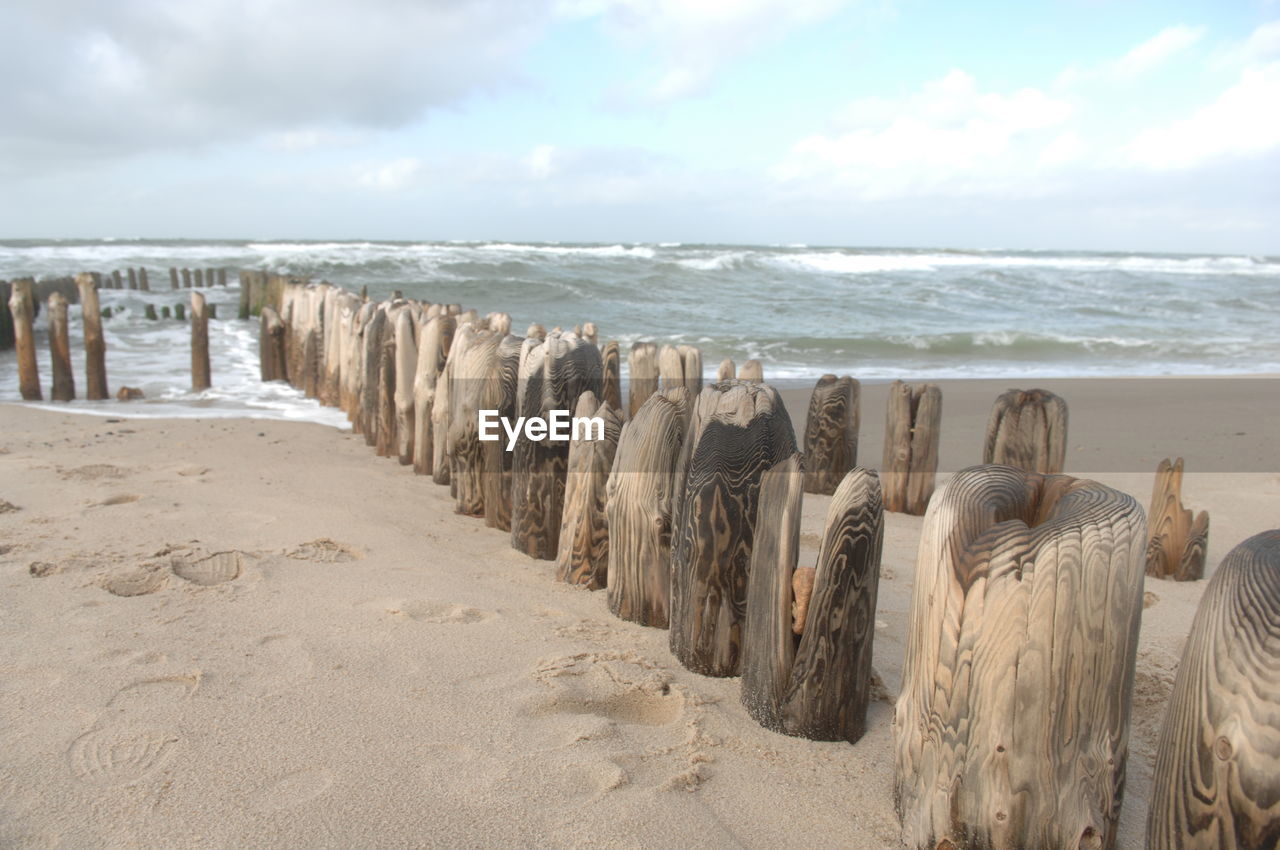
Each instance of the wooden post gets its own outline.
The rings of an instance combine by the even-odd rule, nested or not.
[[[541,340],[545,339],[547,333],[546,328],[541,324],[535,323],[530,325],[526,332],[526,338],[531,338]]]
[[[444,334],[453,335],[453,317],[438,314],[428,319],[420,331],[418,351],[419,357],[415,372],[414,396],[415,410],[414,472],[421,475],[430,475],[432,471],[434,437],[433,432],[432,409],[440,373],[444,365],[446,344],[443,338]]]
[[[739,673],[742,625],[746,605],[747,579],[756,524],[759,489],[764,472],[797,451],[790,417],[775,389],[764,384],[736,381],[717,384],[705,389],[695,404],[675,480],[683,483],[674,529],[670,629],[670,646],[677,659],[690,670],[711,676],[731,676]]]
[[[167,305],[162,305],[160,309],[160,318],[166,320],[172,318],[172,313],[171,308]]]
[[[610,555],[606,508],[608,479],[615,456],[621,423],[618,412],[606,402],[598,403],[593,392],[585,391],[579,399],[575,413],[578,418],[598,418],[601,423],[600,433],[582,433],[570,443],[563,516],[557,559],[557,578],[569,584],[584,585],[590,590],[598,590],[607,586]]]
[[[1162,460],[1157,469],[1148,521],[1149,537],[1146,558],[1146,574],[1153,577],[1178,581],[1194,581],[1203,577],[1210,517],[1204,510],[1193,518],[1192,512],[1182,507],[1181,490],[1184,460],[1180,457],[1173,463],[1168,459]]]
[[[144,307],[144,318],[151,320],[158,320],[159,317],[155,307],[153,304],[146,304]]]
[[[684,362],[677,348],[671,345],[663,345],[660,350],[658,361],[660,386],[663,390],[678,386],[686,386],[684,378]]]
[[[658,349],[655,344],[646,342],[636,342],[632,346],[629,356],[629,416],[634,417],[645,401],[658,390],[659,371],[658,366]]]
[[[396,441],[398,458],[401,465],[409,465],[413,463],[415,427],[414,389],[418,356],[414,317],[411,311],[403,309],[397,317],[395,338],[396,364],[395,406],[396,410]]]
[[[682,344],[676,347],[681,357],[686,388],[691,398],[697,397],[701,392],[703,385],[702,368],[702,358],[701,351],[695,346]]]
[[[1153,850],[1237,848],[1274,848],[1280,845],[1280,530],[1269,530],[1248,538],[1229,552],[1208,582],[1193,619],[1169,700],[1156,757],[1147,825],[1147,846]]]
[[[119,290],[124,288],[122,275],[119,269],[111,271],[112,288],[118,290]]]
[[[998,396],[987,423],[983,462],[1008,465],[1030,471],[1050,474],[1063,472],[1065,456],[1068,412],[1066,402],[1056,395],[1043,389],[1020,390],[1012,389]]]
[[[14,346],[13,321],[8,306],[8,301],[11,294],[11,285],[6,281],[0,280],[0,351],[6,350]]]
[[[785,492],[767,495],[768,481],[762,488],[749,588],[743,667],[743,702],[754,717],[768,728],[809,739],[857,741],[863,735],[870,694],[875,615],[883,531],[883,511],[878,476],[860,467],[849,472],[838,486],[827,511],[825,530],[816,567],[794,569],[800,500],[793,460],[789,463]],[[762,551],[762,529],[769,537]]]
[[[208,318],[204,293],[193,292],[191,298],[191,351],[192,373],[192,391],[199,392],[211,387],[211,373],[208,338]]]
[[[725,358],[719,366],[717,371],[716,382],[736,379],[736,367],[734,361],[729,358]]]
[[[205,284],[205,275],[203,269],[198,268],[193,270],[192,274],[193,278],[193,288],[204,288]]]
[[[186,309],[184,304],[179,303],[174,306],[173,310],[175,319],[179,321],[186,321]]]
[[[253,276],[253,273],[242,269],[238,274],[239,297],[238,310],[238,317],[243,320],[247,320],[250,316],[250,300]]]
[[[804,440],[805,462],[805,492],[832,495],[847,473],[857,465],[857,453],[860,424],[860,383],[848,376],[838,377],[827,373],[818,380],[809,403]]]
[[[219,267],[217,270],[217,276],[218,286],[227,287],[227,271],[225,267]]]
[[[516,440],[513,459],[511,533],[512,547],[536,559],[554,560],[558,554],[569,443],[549,437],[536,442],[524,434]],[[603,368],[599,349],[573,334],[558,334],[552,331],[545,340],[528,342],[521,353],[517,402],[519,416],[549,419],[552,410],[572,410],[583,392],[589,390],[598,395],[601,391]]]
[[[1113,848],[1124,786],[1130,707],[1143,598],[1144,516],[1132,497],[1091,481],[988,464],[958,471],[930,505],[924,519],[913,588],[902,688],[895,710],[896,803],[908,848]]]
[[[170,281],[172,290],[177,290],[179,287],[179,282],[178,269],[175,267],[169,267],[169,273]]]
[[[260,318],[260,333],[259,344],[261,381],[265,382],[278,380],[287,381],[287,372],[284,343],[285,327],[278,314],[272,309],[268,307],[263,309]]]
[[[618,341],[608,341],[601,350],[602,360],[602,401],[615,409],[620,418],[623,412],[621,397],[620,364],[620,351]]]
[[[148,274],[145,267],[138,267],[138,276],[139,290],[149,292],[150,290]]]
[[[39,377],[33,326],[35,307],[33,293],[34,281],[30,279],[14,280],[8,304],[14,325],[15,346],[17,353],[20,395],[25,400],[42,400],[43,396]]]
[[[48,299],[49,335],[52,369],[52,379],[51,398],[55,401],[69,401],[75,398],[74,378],[72,369],[68,325],[67,299],[60,292],[53,292]]]
[[[750,359],[743,363],[738,373],[738,380],[756,382],[764,382],[762,365],[759,360],[754,359]]]
[[[76,276],[76,282],[80,294],[86,362],[86,399],[91,400],[104,400],[109,398],[105,365],[105,341],[103,335],[97,281],[93,273],[83,273]]]
[[[127,270],[128,290],[138,290],[138,280],[135,268],[133,267],[128,267]]]
[[[886,412],[885,439],[881,476],[886,510],[917,515],[923,515],[934,488],[940,438],[941,392],[934,384],[910,385],[895,380],[890,388]]]
[[[192,288],[192,279],[191,270],[188,268],[183,268],[181,272],[183,284],[183,288],[189,289]]]
[[[511,530],[514,453],[507,450],[506,437],[504,433],[498,440],[484,443],[484,520],[487,527],[507,532]],[[521,338],[506,333],[499,341],[485,380],[484,399],[488,409],[498,410],[498,416],[513,419],[517,416],[518,404],[519,367],[525,341]]]
[[[445,391],[437,397],[450,405],[447,446],[449,461],[451,467],[449,481],[456,500],[456,512],[467,516],[486,517],[486,449],[490,444],[479,439],[478,411],[482,409],[497,409],[500,401],[493,396],[500,385],[491,379],[495,373],[498,347],[502,339],[496,332],[468,323],[460,326],[454,338],[444,375]]]
[[[383,332],[387,322],[386,304],[379,304],[365,327],[363,341],[363,377],[360,410],[360,431],[369,447],[375,447],[377,439],[379,383],[381,371],[381,352]]]
[[[383,327],[381,345],[378,352],[379,364],[376,410],[376,437],[374,445],[376,455],[380,457],[390,457],[396,454],[396,418],[395,403],[397,358],[396,353],[396,323],[403,304],[394,302],[387,310],[387,319]]]
[[[620,618],[648,626],[667,628],[669,620],[672,534],[679,483],[675,475],[687,431],[690,404],[687,391],[680,387],[652,395],[621,429],[613,465],[607,484],[607,507],[610,554],[607,599],[611,611]]]

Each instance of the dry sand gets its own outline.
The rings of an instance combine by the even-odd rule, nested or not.
[[[453,513],[448,490],[372,454],[361,438],[316,425],[240,420],[107,420],[4,405],[0,418],[0,846],[607,846],[896,847],[889,697],[872,702],[867,735],[856,745],[793,739],[760,729],[739,704],[737,679],[711,680],[683,670],[668,653],[666,633],[615,620],[602,595],[555,583],[553,565],[516,554],[504,535]],[[1280,419],[1274,380],[1040,382],[1071,403],[1069,472],[1098,478],[1148,503],[1155,461],[1169,453],[1188,457],[1185,501],[1211,513],[1210,565],[1244,537],[1280,524],[1280,468],[1274,423]],[[1149,581],[1138,662],[1128,780],[1119,846],[1141,846],[1155,742],[1183,640],[1204,584]],[[887,515],[874,662],[890,695],[898,690],[920,518]],[[978,461],[986,412],[1006,381],[945,383],[942,465],[948,471]],[[878,466],[884,387],[867,386],[860,459]],[[805,496],[802,561],[813,563],[828,499]],[[802,427],[806,393],[787,393],[788,407]]]

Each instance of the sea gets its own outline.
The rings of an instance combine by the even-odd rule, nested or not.
[[[825,373],[849,374],[865,382],[973,377],[1016,379],[1112,376],[1216,376],[1280,372],[1280,257],[1140,253],[872,248],[801,245],[734,245],[667,243],[578,244],[563,243],[101,239],[97,240],[0,240],[0,280],[147,267],[152,292],[103,289],[108,380],[112,392],[124,384],[144,390],[145,401],[44,403],[55,409],[111,416],[245,416],[313,421],[346,428],[346,417],[280,384],[264,384],[258,379],[257,322],[236,319],[238,269],[270,270],[323,280],[380,299],[398,290],[407,297],[511,314],[515,334],[533,323],[567,327],[593,320],[602,340],[617,339],[625,352],[637,340],[698,345],[709,378],[723,358],[761,360],[767,381],[810,382]],[[227,268],[229,287],[205,290],[219,317],[210,324],[213,389],[190,392],[189,325],[175,320],[148,320],[143,309],[187,303],[189,293],[170,290],[168,267]],[[14,351],[0,352],[0,402],[19,401]],[[78,392],[84,390],[78,306],[71,309]],[[43,311],[36,328],[46,398],[50,371]]]

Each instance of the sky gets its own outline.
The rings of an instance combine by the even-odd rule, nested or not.
[[[1029,0],[1023,3],[929,0],[266,0],[9,0],[0,7],[0,238],[94,237],[687,242],[1280,254],[1280,0]]]

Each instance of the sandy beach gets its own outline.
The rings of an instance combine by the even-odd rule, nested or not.
[[[885,690],[869,711],[867,735],[855,745],[793,739],[759,728],[740,704],[738,679],[709,679],[684,670],[668,652],[667,633],[614,619],[602,595],[555,582],[554,565],[513,552],[506,536],[455,512],[447,489],[373,454],[359,437],[320,425],[249,420],[116,420],[0,406],[0,708],[0,846],[135,846],[900,846],[892,801],[891,705],[899,686],[920,518],[888,513],[875,636],[875,666]],[[1039,381],[1071,404],[1067,471],[1128,491],[1147,506],[1156,461],[1171,454],[1186,456],[1185,503],[1210,512],[1209,567],[1245,537],[1280,524],[1280,455],[1272,428],[1280,412],[1274,379],[1097,381]],[[1129,768],[1119,847],[1141,845],[1156,739],[1187,628],[1205,584],[1148,580],[1133,706]],[[991,400],[1016,381],[945,381],[940,476],[977,461]],[[860,461],[879,466],[885,386],[864,386]],[[814,562],[828,498],[805,495],[801,564]],[[798,429],[803,427],[807,389],[783,392]]]

